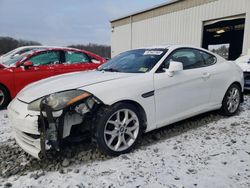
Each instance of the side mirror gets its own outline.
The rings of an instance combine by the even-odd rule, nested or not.
[[[29,61],[25,62],[24,61],[23,65],[25,69],[30,69],[28,68],[33,67],[33,62]]]
[[[168,74],[171,78],[175,73],[183,70],[183,64],[180,62],[175,61],[171,61],[169,65]]]

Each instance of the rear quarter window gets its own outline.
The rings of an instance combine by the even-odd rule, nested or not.
[[[89,57],[85,54],[81,52],[66,51],[65,54],[65,60],[66,64],[70,64],[85,63],[91,62]]]
[[[204,66],[209,66],[215,64],[217,62],[217,58],[213,55],[205,52],[204,51],[200,51],[200,53],[204,60]]]

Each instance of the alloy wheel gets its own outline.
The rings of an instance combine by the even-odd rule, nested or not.
[[[229,91],[227,103],[227,108],[230,113],[234,113],[237,110],[240,103],[240,93],[238,89],[234,87],[232,87],[230,91]]]
[[[106,144],[109,148],[110,149],[114,151],[123,151],[131,147],[136,140],[138,136],[140,127],[139,126],[139,120],[137,116],[132,110],[126,109],[121,109],[113,114],[109,119],[106,124],[104,130],[104,139]]]

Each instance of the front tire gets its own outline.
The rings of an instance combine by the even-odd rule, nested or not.
[[[8,105],[10,101],[10,97],[8,92],[6,88],[0,85],[0,109],[4,109]]]
[[[95,136],[98,147],[103,153],[108,155],[115,156],[130,152],[134,148],[138,141],[141,135],[142,131],[142,121],[140,116],[139,111],[136,107],[130,104],[122,103],[118,103],[114,105],[109,107],[102,107],[98,112],[95,118],[95,124],[94,122],[95,130]]]
[[[222,103],[221,112],[224,115],[228,116],[232,116],[236,114],[239,108],[241,100],[241,91],[239,86],[235,84],[234,84],[230,86],[225,95]]]

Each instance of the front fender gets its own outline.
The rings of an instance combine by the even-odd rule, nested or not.
[[[81,88],[78,88],[88,92],[92,94],[100,100],[106,105],[110,106],[118,102],[123,101],[133,101],[141,105],[145,112],[146,113],[148,126],[146,132],[155,128],[155,99],[154,95],[147,97],[143,97],[142,95],[149,92],[154,91],[153,78],[152,74],[147,74],[143,74],[137,78],[132,77],[120,80],[112,80],[112,81],[95,84]]]

